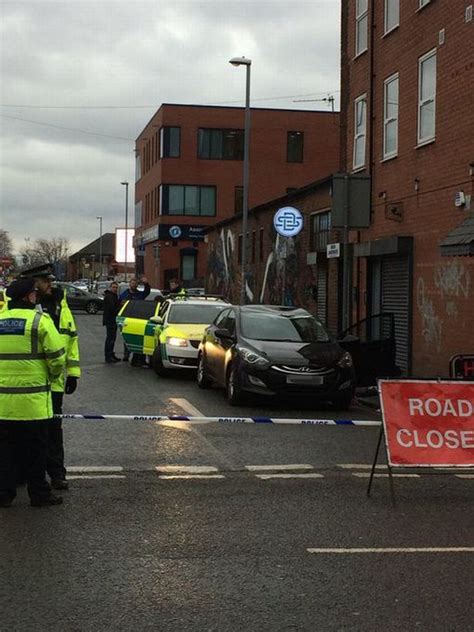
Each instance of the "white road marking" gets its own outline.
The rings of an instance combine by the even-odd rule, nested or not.
[[[337,464],[337,468],[338,467],[345,469],[370,469],[372,468],[372,464]],[[376,465],[376,469],[386,468],[386,465],[381,464],[377,464],[379,465]]]
[[[67,469],[68,472],[82,473],[93,472],[99,473],[102,472],[110,473],[111,472],[122,472],[124,468],[120,466],[68,466]]]
[[[281,465],[246,465],[245,468],[250,471],[274,471],[297,470],[301,470],[314,469],[313,465],[307,464],[285,464]]]
[[[262,480],[279,479],[284,479],[307,478],[320,479],[324,478],[324,475],[317,473],[280,473],[278,474],[256,474],[256,477]]]
[[[156,466],[155,470],[160,473],[177,473],[200,474],[208,474],[213,473],[218,471],[218,468],[213,466],[206,466],[188,465],[190,466],[182,465],[162,465],[160,466]]]
[[[205,417],[205,415],[191,404],[187,399],[183,398],[170,398],[170,401],[184,410],[189,416],[194,417]]]
[[[308,548],[307,553],[326,554],[358,554],[403,553],[462,553],[466,552],[470,553],[474,553],[474,547],[403,547],[399,548]]]
[[[457,474],[456,477],[462,479],[474,479],[474,474]]]
[[[66,480],[74,480],[93,479],[97,480],[102,479],[125,479],[126,477],[125,475],[111,474],[84,474],[80,475],[69,475]]]
[[[406,474],[402,473],[394,473],[391,475],[395,478],[419,478],[420,476],[419,474],[407,473]],[[352,475],[359,478],[370,478],[371,474],[368,472],[353,472]],[[388,478],[390,474],[386,473],[375,473],[374,476],[376,478]]]
[[[202,479],[224,479],[225,477],[224,475],[216,474],[199,474],[167,475],[164,474],[159,476],[160,480],[184,480],[195,479],[193,480]]]

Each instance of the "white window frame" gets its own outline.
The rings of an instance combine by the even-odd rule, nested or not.
[[[432,1],[430,0],[419,0],[419,7],[417,8],[421,9],[427,5]]]
[[[417,126],[417,144],[420,145],[433,141],[435,139],[436,125],[436,90],[437,58],[436,60],[437,53],[437,49],[435,48],[418,59],[418,103]],[[434,89],[433,94],[429,97],[422,100],[422,67],[424,62],[434,56],[435,58],[435,64]],[[430,102],[433,102],[433,133],[430,135],[425,137],[421,137],[421,114],[423,106],[424,106]]]
[[[360,24],[364,19],[366,22],[366,40],[368,43],[368,0],[356,0],[356,6],[355,27],[356,31],[355,35],[355,56],[359,55],[368,50],[368,46],[366,43],[365,48],[360,49],[359,44],[359,34]],[[364,11],[359,12],[359,2],[366,2],[366,7]]]
[[[367,96],[365,92],[354,100],[354,126],[353,149],[353,171],[364,167],[366,163],[366,142],[367,120]],[[359,111],[358,107],[360,103],[365,103],[365,119],[363,122],[363,132],[358,132],[358,118]],[[357,143],[363,138],[363,161],[356,165],[356,151]]]
[[[399,107],[399,73],[395,73],[389,77],[384,81],[384,96],[383,131],[383,159],[391,158],[398,154],[398,129]],[[396,116],[387,116],[387,91],[388,85],[396,81],[397,83],[397,97],[398,99]],[[394,150],[389,152],[386,149],[387,128],[389,124],[394,122],[396,123],[396,146]]]
[[[400,0],[385,0],[384,5],[384,36],[399,26],[400,12]],[[389,25],[387,24],[388,14],[388,8],[389,4],[394,4],[398,11],[398,15],[396,23]]]

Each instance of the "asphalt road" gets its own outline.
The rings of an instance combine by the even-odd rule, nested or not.
[[[35,509],[28,506],[25,489],[21,490],[13,508],[0,512],[0,630],[98,631],[107,630],[211,631],[350,630],[474,630],[474,487],[474,479],[437,471],[411,472],[395,479],[397,506],[392,506],[386,478],[376,478],[372,498],[366,498],[367,475],[377,439],[377,429],[345,426],[189,425],[175,421],[164,426],[151,422],[65,421],[67,461],[71,486],[62,507]],[[308,418],[377,419],[377,414],[356,406],[348,413],[315,409],[308,404],[253,401],[241,408],[230,408],[220,390],[200,391],[190,377],[159,379],[150,370],[103,363],[101,317],[77,315],[81,338],[83,375],[77,393],[66,399],[65,412],[162,415],[257,416]]]

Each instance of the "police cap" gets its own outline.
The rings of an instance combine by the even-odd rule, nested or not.
[[[20,278],[20,279],[13,281],[7,289],[6,291],[8,296],[13,300],[20,300],[26,297],[35,290],[35,286],[36,286],[34,278]]]
[[[22,270],[21,275],[22,278],[45,278],[52,281],[56,279],[53,273],[53,267],[50,263],[45,263],[31,268]]]

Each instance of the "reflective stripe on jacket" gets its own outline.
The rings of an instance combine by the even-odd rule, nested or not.
[[[59,377],[52,382],[52,391],[64,392],[65,384],[65,376],[81,377],[79,348],[77,331],[75,321],[67,302],[66,297],[66,292],[64,291],[60,304],[59,327],[59,331],[66,354],[66,359],[65,372],[63,371]]]
[[[51,392],[51,382],[61,374],[65,365],[66,357],[62,341],[51,318],[32,309],[14,308],[0,312],[0,420],[36,420],[47,419],[53,416]]]

